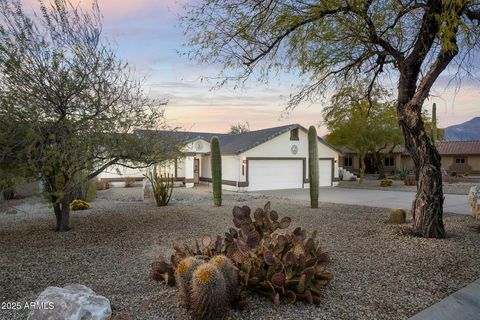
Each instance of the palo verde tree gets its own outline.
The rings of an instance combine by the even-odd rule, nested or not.
[[[360,166],[359,170],[360,176],[360,183],[364,182],[365,170],[365,156],[371,155],[377,166],[379,173],[379,179],[385,179],[385,173],[383,162],[386,154],[391,153],[397,145],[403,145],[403,140],[398,124],[394,103],[391,102],[389,91],[377,86],[372,91],[369,102],[362,92],[361,87],[345,87],[333,96],[329,105],[324,108],[322,114],[326,125],[330,132],[326,139],[331,143],[345,146],[353,150],[358,154]]]
[[[224,67],[222,74],[224,82],[236,75],[237,81],[258,75],[264,79],[281,71],[298,72],[304,85],[297,94],[292,96],[287,108],[293,108],[303,101],[324,96],[328,89],[336,90],[359,80],[368,81],[369,85],[364,89],[367,100],[374,85],[393,78],[398,89],[396,110],[406,147],[416,166],[419,178],[417,195],[412,207],[414,233],[426,237],[445,237],[443,218],[443,195],[440,156],[426,133],[422,117],[422,107],[433,85],[443,71],[455,61],[459,64],[469,60],[464,58],[478,52],[478,39],[480,35],[480,2],[476,0],[398,0],[394,1],[314,0],[272,1],[244,0],[204,0],[190,7],[183,20],[191,51],[189,56],[202,62],[222,63]]]
[[[238,123],[234,125],[231,125],[230,128],[229,134],[236,135],[234,134],[239,134],[243,133],[250,132],[250,126],[248,121],[244,122],[246,123]]]
[[[141,81],[136,80],[127,64],[117,57],[112,45],[102,36],[102,20],[98,5],[94,2],[91,10],[85,11],[65,0],[57,0],[46,3],[38,1],[40,10],[34,14],[27,14],[19,1],[0,0],[0,118],[26,130],[29,136],[28,144],[23,147],[29,153],[21,152],[13,155],[10,164],[21,161],[28,164],[29,170],[37,179],[41,179],[45,186],[45,195],[52,204],[56,218],[56,230],[65,231],[70,229],[69,217],[72,192],[80,177],[93,178],[109,165],[118,164],[133,166],[144,166],[170,157],[168,142],[157,137],[149,141],[148,136],[135,134],[134,130],[139,128],[148,129],[165,127],[163,106],[165,101],[150,100],[143,91]]]

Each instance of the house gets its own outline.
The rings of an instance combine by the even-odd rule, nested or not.
[[[449,174],[480,174],[480,140],[474,140],[470,141],[439,141],[435,144],[441,157],[442,166]],[[408,152],[403,146],[397,146],[392,150],[386,151],[384,162],[385,173],[392,173],[403,168],[413,171],[414,167],[413,161]],[[350,171],[355,173],[359,171],[359,159],[357,154],[353,151],[345,147],[338,147],[342,152],[340,159],[340,166]],[[366,156],[366,173],[375,173],[377,169],[371,157]]]
[[[179,158],[173,163],[155,169],[172,174],[176,180],[183,181],[186,187],[192,187],[198,184],[211,183],[211,166],[210,141],[213,136],[219,137],[222,162],[222,189],[237,191],[249,191],[300,188],[308,188],[308,136],[305,128],[297,124],[259,130],[235,135],[228,134],[197,132],[179,132],[157,131],[159,135],[172,135],[184,144],[183,157]],[[334,186],[338,180],[338,162],[341,152],[319,137],[317,139],[319,158],[319,174],[320,186]]]

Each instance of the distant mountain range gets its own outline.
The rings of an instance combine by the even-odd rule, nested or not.
[[[480,117],[476,117],[468,121],[457,125],[453,125],[448,127],[444,129],[444,139],[447,140],[480,140]]]

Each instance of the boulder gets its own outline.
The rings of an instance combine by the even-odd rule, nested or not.
[[[395,224],[402,224],[406,223],[406,211],[402,209],[391,209],[390,216],[390,223]]]
[[[48,287],[41,293],[35,302],[30,308],[31,309],[27,319],[30,320],[81,320],[102,320],[111,318],[111,310],[110,301],[105,297],[97,295],[89,288],[83,285],[77,284],[72,284],[62,288],[56,287]]]
[[[480,203],[478,203],[478,198],[480,195],[480,187],[478,186],[474,186],[470,188],[469,195],[469,200],[471,207],[471,211],[472,217],[476,219],[480,219]]]

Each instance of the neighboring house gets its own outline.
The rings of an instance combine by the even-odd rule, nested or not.
[[[438,141],[436,145],[439,153],[442,159],[442,167],[449,173],[457,173],[462,174],[466,173],[473,174],[480,174],[480,140],[472,141]],[[413,171],[414,167],[413,160],[403,146],[397,146],[390,152],[386,153],[384,161],[385,173],[392,173],[402,168],[406,168]],[[359,159],[357,154],[353,151],[345,147],[339,147],[343,154],[340,158],[340,166],[356,174],[359,170]],[[371,158],[366,156],[366,171],[369,173],[375,173],[376,167]]]
[[[157,131],[160,136],[171,135],[186,145],[183,151],[184,157],[177,159],[174,163],[156,169],[164,172],[173,174],[177,181],[183,181],[186,187],[192,187],[197,184],[211,183],[211,170],[210,139],[214,136],[219,137],[222,160],[222,189],[237,191],[249,191],[300,188],[308,188],[308,136],[305,128],[297,124],[283,126],[234,135],[214,133]],[[319,172],[320,186],[333,186],[338,180],[338,160],[340,155],[339,151],[319,137],[317,141],[319,154]]]

